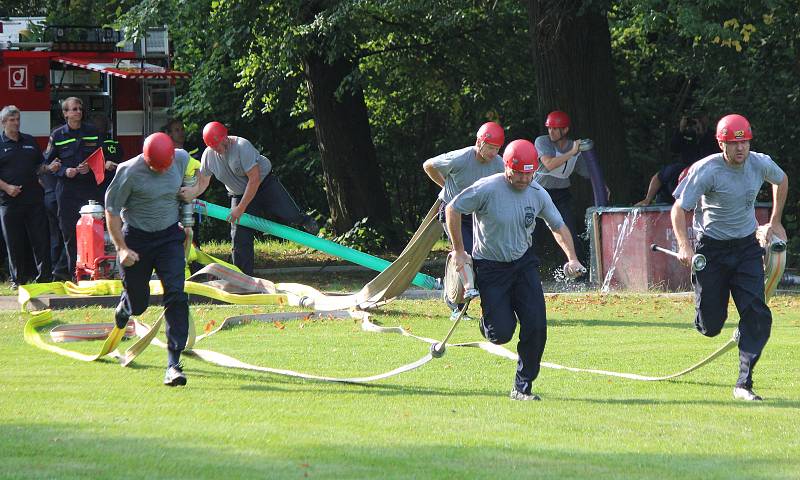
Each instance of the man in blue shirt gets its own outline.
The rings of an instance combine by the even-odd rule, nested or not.
[[[29,241],[36,268],[36,282],[51,282],[51,267],[47,219],[44,207],[44,194],[37,175],[43,171],[41,151],[33,137],[20,132],[20,111],[14,104],[3,108],[0,113],[3,129],[0,139],[0,207],[0,220],[9,260],[10,280],[12,289],[16,289],[20,284],[28,283],[29,278],[22,278],[21,271],[27,255]]]
[[[75,273],[77,250],[76,225],[80,217],[79,209],[91,199],[103,204],[103,195],[86,161],[89,156],[102,145],[99,133],[93,125],[83,123],[83,103],[78,97],[69,97],[62,102],[62,112],[66,121],[64,125],[55,129],[51,134],[45,156],[45,160],[57,180],[55,191],[58,204],[58,214],[59,226],[66,246],[69,275],[74,277]]]

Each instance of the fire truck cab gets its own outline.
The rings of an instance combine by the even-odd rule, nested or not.
[[[176,79],[185,78],[188,74],[170,69],[170,52],[167,28],[150,30],[144,39],[134,44],[124,43],[122,33],[110,28],[75,26],[45,26],[43,17],[20,17],[0,20],[0,106],[15,104],[21,111],[21,131],[35,137],[44,152],[50,132],[64,122],[60,101],[69,97],[79,97],[84,104],[83,122],[90,123],[95,114],[102,114],[108,120],[114,135],[125,153],[125,160],[141,153],[144,138],[164,125],[174,98]],[[104,228],[104,212],[102,206],[90,202],[80,210],[81,217],[76,226],[78,246],[75,277],[97,279],[114,277],[116,269],[115,251]]]
[[[122,43],[122,33],[110,28],[75,26],[45,26],[41,17],[14,17],[0,21],[0,105],[15,104],[21,111],[21,130],[34,136],[44,150],[51,130],[64,122],[59,101],[72,96],[81,98],[84,105],[84,123],[95,113],[102,113],[109,119],[113,132],[128,158],[140,153],[144,137],[160,128],[165,123],[174,98],[176,79],[188,77],[187,73],[171,70],[167,28],[149,30],[145,39],[135,43]]]

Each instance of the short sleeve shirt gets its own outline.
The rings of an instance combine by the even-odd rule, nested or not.
[[[181,149],[176,149],[173,163],[166,171],[159,173],[150,169],[141,154],[118,165],[116,173],[106,192],[105,201],[105,209],[115,215],[120,215],[125,223],[137,229],[149,232],[162,231],[178,222],[180,205],[179,192],[189,160],[189,154]]]
[[[537,217],[543,218],[550,229],[558,229],[564,224],[562,218],[545,189],[533,181],[525,190],[518,190],[511,186],[503,173],[490,176],[479,180],[455,197],[449,204],[458,212],[464,214],[473,214],[474,244],[472,254],[473,258],[505,262],[510,262],[521,258],[532,245],[532,235]]]
[[[710,156],[693,164],[687,175],[679,184],[674,193],[682,208],[686,210],[695,209],[693,226],[697,236],[706,235],[718,240],[726,240],[742,238],[754,233],[758,225],[755,216],[754,204],[759,190],[765,181],[778,185],[783,179],[786,173],[767,155],[751,151],[743,166],[734,167],[726,163],[721,153]]]
[[[472,146],[442,154],[429,160],[434,168],[441,173],[445,180],[445,185],[439,196],[445,203],[449,203],[455,196],[479,179],[498,173],[502,173],[504,169],[502,158],[498,155],[485,163],[478,161],[475,147]]]
[[[260,182],[271,172],[271,161],[257,151],[250,141],[241,137],[229,136],[232,141],[223,156],[219,154],[210,148],[206,148],[202,156],[200,171],[205,176],[214,176],[224,184],[229,194],[238,196],[243,195],[247,184],[247,174],[254,166],[258,165],[260,173]]]
[[[573,171],[586,178],[590,176],[588,168],[580,153],[570,158],[561,166],[551,171],[540,161],[534,180],[543,187],[549,189],[555,189],[568,188],[571,184],[569,178]],[[536,137],[535,146],[539,157],[546,156],[554,157],[563,155],[568,152],[562,152],[555,143],[551,141],[548,135]],[[569,147],[572,148],[572,143],[568,142]]]

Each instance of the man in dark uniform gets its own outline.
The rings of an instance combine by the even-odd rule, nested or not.
[[[9,260],[10,280],[12,289],[16,289],[18,285],[28,283],[30,279],[22,278],[21,271],[27,256],[29,244],[32,251],[36,268],[36,282],[50,282],[52,277],[46,214],[44,207],[44,192],[38,180],[38,174],[44,170],[41,151],[33,137],[20,132],[20,111],[16,106],[8,105],[0,111],[3,131],[0,135],[0,211],[0,219]]]
[[[99,133],[93,125],[82,123],[83,113],[82,101],[76,97],[69,97],[62,102],[62,112],[66,121],[65,125],[57,128],[51,133],[47,150],[44,159],[57,178],[55,193],[58,204],[58,215],[59,225],[66,248],[69,275],[73,277],[75,273],[77,250],[76,225],[80,217],[79,209],[91,199],[103,204],[103,196],[94,176],[85,160],[102,145]]]
[[[446,211],[447,225],[452,243],[456,268],[459,272],[468,261],[461,231],[461,214],[473,214],[475,227],[472,253],[476,284],[481,296],[482,317],[480,323],[481,334],[494,344],[504,344],[512,339],[518,322],[520,326],[518,349],[519,356],[514,385],[509,396],[515,400],[541,400],[531,390],[533,381],[537,378],[546,341],[546,311],[540,278],[537,270],[540,264],[532,246],[532,235],[537,217],[542,218],[551,230],[555,239],[569,259],[563,270],[568,277],[575,277],[585,270],[577,259],[571,234],[547,192],[532,179],[538,165],[537,153],[533,144],[526,140],[515,140],[507,146],[503,156],[506,171],[480,179],[457,195],[448,205]]]
[[[770,336],[772,315],[765,301],[763,259],[764,251],[756,239],[757,224],[754,205],[758,192],[765,180],[773,185],[773,207],[766,238],[771,239],[773,233],[785,241],[786,235],[781,219],[788,189],[788,177],[768,155],[750,151],[750,141],[753,137],[751,127],[746,118],[735,113],[724,117],[717,123],[716,136],[722,153],[710,156],[694,164],[674,192],[676,200],[671,211],[672,223],[679,249],[679,260],[686,265],[690,265],[694,250],[687,233],[685,211],[694,210],[693,230],[697,235],[697,252],[706,256],[706,267],[692,276],[696,297],[695,327],[703,335],[711,337],[719,334],[727,318],[729,298],[733,297],[740,319],[737,332],[739,347],[739,375],[733,391],[734,398],[749,401],[763,400],[753,390],[753,371]]]
[[[178,196],[189,157],[185,151],[174,149],[172,141],[166,134],[159,132],[148,136],[143,145],[143,153],[119,165],[115,176],[106,193],[105,205],[108,230],[117,251],[121,269],[121,278],[124,289],[115,313],[116,326],[124,329],[130,316],[143,314],[149,304],[149,282],[154,270],[162,283],[168,345],[168,364],[163,382],[168,386],[181,386],[187,383],[180,362],[180,356],[186,344],[189,324],[188,296],[184,291],[184,274],[185,262],[183,244],[186,235],[178,223],[180,206]]]
[[[72,276],[68,269],[68,263],[65,242],[59,225],[58,214],[58,204],[56,196],[56,190],[57,180],[54,174],[47,167],[40,175],[40,182],[44,190],[44,204],[48,223],[50,255],[52,267],[53,279],[60,281],[67,281],[72,279]],[[54,162],[49,165],[58,168],[58,164]]]
[[[108,117],[102,112],[94,112],[91,117],[92,122],[99,133],[105,161],[104,166],[105,173],[104,180],[99,187],[103,195],[113,178],[118,164],[125,160],[124,151],[120,143],[114,137]]]

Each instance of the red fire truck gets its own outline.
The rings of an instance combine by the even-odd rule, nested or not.
[[[68,97],[79,97],[83,102],[85,123],[97,112],[110,119],[113,131],[128,159],[140,153],[144,137],[164,126],[174,97],[176,79],[188,77],[187,73],[170,70],[170,50],[166,28],[148,31],[146,38],[134,44],[124,43],[120,32],[109,28],[74,26],[44,26],[42,18],[25,17],[0,20],[0,106],[14,104],[21,110],[21,131],[34,136],[44,151],[51,130],[64,122],[60,101]],[[103,210],[100,205],[90,204],[81,208],[81,218],[77,225],[78,251],[75,274],[77,279],[109,278],[115,275],[116,265],[115,252],[105,231]]]
[[[64,122],[59,101],[71,96],[82,98],[85,109],[85,122],[92,113],[100,112],[110,119],[113,130],[128,157],[139,154],[144,136],[163,127],[174,98],[174,87],[176,79],[188,77],[187,73],[170,70],[170,52],[167,28],[148,31],[147,37],[139,42],[123,44],[121,32],[109,28],[74,26],[45,26],[38,23],[41,19],[26,17],[0,20],[0,106],[14,103],[21,111],[21,130],[34,136],[45,149],[50,130]],[[31,31],[37,31],[41,38],[31,41]]]

